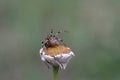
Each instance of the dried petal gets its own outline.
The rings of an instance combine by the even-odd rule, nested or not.
[[[59,65],[61,69],[65,69],[69,61],[74,55],[74,54],[70,49],[70,48],[63,46],[57,46],[53,48],[41,48],[40,51],[41,60],[50,64],[50,65],[54,65],[55,66]]]

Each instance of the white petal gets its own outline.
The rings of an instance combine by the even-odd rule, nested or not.
[[[61,69],[65,69],[67,67],[67,63],[68,64],[70,59],[74,56],[75,56],[73,52],[72,51],[68,54],[69,53],[65,54],[61,54],[57,55],[54,57],[53,57],[49,55],[45,55],[44,50],[43,52],[43,48],[41,48],[40,51],[40,56],[42,61],[45,61],[49,63],[50,64],[56,66],[54,65],[59,65]]]
[[[45,61],[45,59],[44,55],[41,55],[41,60],[44,61]]]
[[[43,48],[41,48],[39,52],[40,56],[43,52]]]
[[[75,53],[71,52],[68,54],[62,54],[55,56],[55,57],[58,63],[59,61],[59,64],[58,65],[62,68],[60,69],[65,69],[66,68],[69,61],[74,55],[74,54]]]
[[[45,61],[45,59],[43,55],[43,48],[41,48],[39,52],[40,56],[42,61]]]
[[[62,69],[66,69],[68,63],[64,63],[61,65],[63,65]]]

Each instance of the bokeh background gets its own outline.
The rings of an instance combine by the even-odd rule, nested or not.
[[[63,32],[60,36],[64,41],[64,43],[72,49],[76,56],[71,60],[66,70],[60,70],[59,75],[59,80],[120,80],[120,0],[0,0],[0,80],[52,80],[52,69],[48,69],[44,63],[41,60],[39,56],[39,50],[41,47],[41,43],[52,28],[56,33],[60,30],[67,31],[67,33]]]

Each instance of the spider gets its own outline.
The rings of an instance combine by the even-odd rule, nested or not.
[[[63,40],[59,38],[58,38],[57,34],[58,36],[61,32],[62,34],[62,31],[59,31],[56,33],[55,34],[51,28],[51,31],[49,35],[44,39],[46,40],[42,42],[42,47],[48,48],[58,46],[60,43],[61,42],[65,45],[63,42]]]

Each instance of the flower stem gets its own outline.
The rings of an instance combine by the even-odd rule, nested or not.
[[[54,80],[58,80],[58,76],[59,66],[53,66],[53,76]]]

